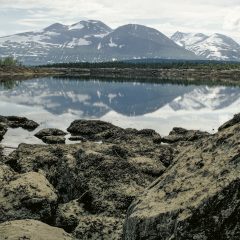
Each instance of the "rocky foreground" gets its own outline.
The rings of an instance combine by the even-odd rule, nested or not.
[[[21,239],[41,240],[45,239],[54,240],[87,239],[96,240],[103,239],[148,240],[161,239],[165,240],[182,239],[232,239],[240,239],[240,113],[222,126],[216,134],[176,128],[166,137],[162,137],[153,130],[145,129],[140,131],[133,129],[123,129],[106,122],[80,120],[74,121],[67,130],[71,135],[69,140],[82,142],[69,145],[64,143],[67,133],[57,129],[45,129],[38,132],[35,136],[47,144],[39,145],[20,144],[18,148],[8,156],[0,154],[0,239],[16,240]],[[4,138],[8,128],[13,127],[22,127],[30,131],[36,128],[38,124],[25,118],[11,117],[0,117],[0,139]]]

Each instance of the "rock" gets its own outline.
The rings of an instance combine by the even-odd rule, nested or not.
[[[233,119],[232,119],[225,123],[221,126],[220,126],[218,130],[221,131],[222,131],[222,130],[235,125],[240,123],[240,113],[235,115],[234,115]]]
[[[4,123],[0,123],[0,142],[2,140],[7,131],[7,127]]]
[[[3,165],[0,167],[0,172],[3,177],[1,177],[0,186],[0,222],[18,219],[23,219],[28,218],[40,220],[47,222],[51,222],[52,215],[56,206],[57,196],[53,187],[44,176],[38,173],[34,172],[30,172],[23,174],[18,174],[14,173],[11,169]]]
[[[5,184],[10,181],[13,177],[15,173],[10,167],[0,162],[0,186],[3,187],[4,185]]]
[[[50,144],[65,144],[65,140],[66,140],[64,136],[68,134],[67,133],[61,130],[54,128],[47,128],[40,130],[37,134],[36,132],[35,136],[40,139],[45,143]]]
[[[85,216],[81,218],[81,222],[80,220],[78,225],[74,232],[74,236],[78,239],[85,240],[91,239],[92,240],[106,239],[117,240],[121,240],[122,238],[122,230],[123,220],[120,218],[115,218],[103,216],[97,216],[92,215],[88,216]]]
[[[30,219],[25,219],[27,220],[18,220],[2,223],[0,225],[0,239],[5,240],[3,239],[12,240],[24,240],[22,239],[29,240],[72,240],[76,239],[74,238],[63,230],[59,228],[53,227],[39,221]]]
[[[91,141],[98,141],[107,142],[111,143],[118,144],[126,143],[126,145],[130,145],[135,148],[135,147],[139,148],[138,144],[146,145],[144,146],[149,147],[153,144],[157,144],[161,143],[161,136],[153,130],[149,129],[138,130],[134,129],[123,129],[106,122],[95,120],[75,120],[70,126],[67,130],[71,133],[73,137],[77,136],[77,140],[79,139],[82,141],[90,140]],[[155,148],[156,146],[152,147]]]
[[[123,130],[122,129],[113,125],[110,123],[105,122],[97,120],[74,120],[76,121],[72,122],[70,126],[67,130],[69,132],[74,136],[74,135],[78,135],[83,137],[89,140],[101,140],[104,135],[105,134],[114,135],[114,132],[119,131]],[[107,136],[104,137],[107,138]]]
[[[12,128],[16,128],[21,127],[24,129],[31,131],[35,130],[39,125],[39,124],[33,121],[23,117],[11,116],[0,116],[0,140],[1,142],[3,138],[7,131],[8,126],[9,127]]]
[[[63,136],[67,135],[67,133],[61,130],[54,128],[45,128],[47,129],[43,129],[36,133],[35,136],[40,139],[44,138],[42,137],[51,136]]]
[[[93,238],[96,236],[104,236],[104,239],[119,239],[122,234],[122,224],[124,220],[126,212],[133,199],[149,185],[153,181],[165,171],[165,168],[159,159],[160,153],[170,147],[152,143],[155,134],[139,134],[137,130],[127,130],[124,134],[118,135],[118,138],[112,138],[116,144],[107,142],[97,143],[89,141],[76,144],[66,145],[35,145],[21,144],[8,158],[7,163],[20,173],[35,171],[42,172],[57,191],[59,196],[58,201],[59,205],[56,216],[56,222],[57,226],[63,228],[69,232],[75,232],[76,236],[82,236],[95,226],[97,230],[96,235],[92,234]],[[105,228],[109,230],[109,234],[105,232]]]
[[[24,117],[10,116],[0,116],[0,122],[1,124],[5,124],[7,127],[16,128],[20,127],[27,130],[32,131],[36,129],[39,125],[39,124],[35,122]]]
[[[124,229],[124,235],[123,239],[127,240],[156,239],[168,240],[173,239],[183,240],[188,239],[209,239],[236,240],[240,238],[240,195],[239,191],[240,187],[240,181],[239,177],[240,167],[240,123],[236,123],[211,136],[204,137],[184,145],[176,145],[178,153],[173,158],[171,166],[155,181],[147,188],[145,192],[137,197],[131,205],[128,211]],[[185,135],[184,131],[181,130],[177,133]]]
[[[187,130],[183,128],[177,128],[175,127],[169,134],[168,136],[164,137],[161,139],[163,143],[168,143],[170,144],[175,143],[181,141],[195,141],[202,138],[210,135],[209,133],[200,131],[198,130]]]
[[[73,136],[69,137],[69,140],[72,141],[83,141],[81,142],[86,141],[87,141],[87,139],[81,136]]]
[[[4,156],[3,157],[3,152],[4,148],[0,145],[0,162],[2,162],[2,160]]]
[[[161,144],[162,137],[153,130],[122,129],[100,121],[100,127],[94,127],[98,122],[77,121],[81,129],[77,136],[89,140],[77,144],[39,145],[21,144],[14,152],[0,160],[0,222],[19,219],[35,219],[62,228],[73,235],[75,239],[125,239],[129,240],[138,239],[160,239],[164,240],[175,239],[181,240],[186,239],[239,239],[240,225],[240,200],[239,192],[240,182],[239,178],[240,166],[240,124],[236,123],[212,135],[198,131],[174,128],[170,135],[174,144]],[[65,137],[49,135],[44,138]],[[52,239],[48,236],[42,239]],[[41,233],[45,231],[39,227]],[[29,238],[34,239],[30,234]],[[124,230],[123,225],[125,218]]]
[[[65,137],[61,136],[44,136],[43,138],[42,136],[42,140],[44,143],[51,144],[65,144],[65,139],[66,141]]]
[[[84,205],[78,200],[73,200],[68,203],[60,205],[57,212],[56,225],[64,229],[68,232],[74,232],[75,237],[78,239],[97,239],[95,240],[102,239],[121,239],[122,235],[122,229],[124,218],[112,217],[102,216],[101,214],[97,215],[94,215],[88,212],[84,209]]]
[[[77,200],[73,200],[69,202],[64,204],[59,204],[56,214],[56,226],[57,226],[64,229],[68,232],[73,232],[74,230],[78,225],[81,218],[85,215],[89,215],[91,213],[86,212],[86,210],[84,208],[84,204],[80,202]]]

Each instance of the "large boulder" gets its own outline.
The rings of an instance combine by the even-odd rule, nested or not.
[[[144,139],[147,138],[151,139],[151,141],[157,143],[161,143],[161,139],[160,135],[153,130],[149,129],[138,130],[134,129],[125,129],[115,126],[111,123],[105,122],[98,120],[76,120],[68,127],[67,131],[71,133],[73,137],[77,137],[81,140],[105,141],[110,142],[117,142],[125,140],[129,142],[132,142],[134,138],[137,138],[137,142],[139,137]]]
[[[34,172],[30,172],[23,174],[17,174],[7,166],[2,164],[0,168],[0,222],[11,220],[28,218],[42,220],[46,222],[52,222],[52,216],[55,210],[57,201],[57,196],[53,187],[44,176],[38,173]]]
[[[164,154],[169,161],[174,153],[170,146],[163,146],[155,139],[160,137],[154,130],[145,130],[139,131],[131,129],[127,129],[124,133],[119,132],[115,135],[111,135],[112,143],[103,141],[103,143],[88,141],[76,144],[66,145],[36,145],[20,144],[17,150],[12,153],[5,162],[16,171],[22,174],[28,172],[37,171],[43,173],[49,181],[58,192],[58,207],[56,213],[56,225],[64,229],[69,232],[74,232],[79,239],[84,239],[83,235],[88,236],[90,229],[97,229],[90,239],[120,239],[122,234],[122,225],[128,208],[134,198],[142,192],[150,183],[163,174],[166,169],[162,160]],[[94,134],[89,139],[97,139]],[[115,130],[119,127],[113,127]]]
[[[160,177],[149,186],[144,193],[137,197],[130,207],[125,224],[124,237],[125,240],[158,239],[166,240],[175,239],[181,240],[192,239],[207,239],[234,240],[240,239],[240,180],[239,176],[240,170],[240,123],[234,120],[229,124],[216,134],[202,138],[190,144],[180,144],[175,146],[179,154],[174,156],[172,166]]]
[[[18,220],[2,223],[0,225],[0,239],[3,240],[36,240],[72,240],[76,239],[71,236],[71,235],[67,233],[62,229],[55,227],[53,227],[39,221],[30,219],[25,219],[27,220]]]
[[[111,123],[105,122],[98,120],[75,120],[75,121],[71,123],[67,130],[69,132],[74,136],[80,136],[89,140],[102,140],[102,138],[106,135],[113,136],[116,132],[123,131],[123,129],[119,127],[112,125]],[[108,138],[108,136],[105,137]]]

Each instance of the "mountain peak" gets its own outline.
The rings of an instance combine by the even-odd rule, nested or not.
[[[225,35],[217,33],[215,33],[210,36],[208,36],[202,33],[181,33],[177,32],[170,38],[174,41],[179,45],[195,53],[199,56],[201,56],[211,60],[224,60],[239,61],[240,59],[240,45],[231,38]]]
[[[68,29],[67,28],[67,26],[60,23],[55,23],[45,28],[44,31],[51,31],[56,32],[64,30]]]
[[[96,30],[107,33],[112,31],[112,29],[101,21],[95,20],[82,20],[78,22],[69,26],[69,30],[73,30],[90,29]]]

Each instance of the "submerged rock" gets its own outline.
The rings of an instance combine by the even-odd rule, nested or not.
[[[179,154],[174,157],[172,166],[159,178],[146,189],[145,193],[139,196],[132,204],[128,211],[128,215],[125,224],[124,239],[128,240],[155,239],[160,239],[164,240],[175,239],[183,240],[188,239],[213,239],[232,240],[240,238],[240,195],[239,191],[240,187],[240,180],[239,176],[240,170],[240,123],[231,126],[214,135],[204,137],[190,144],[175,146],[178,148]]]
[[[46,224],[39,221],[30,219],[25,219],[27,220],[18,220],[7,222],[0,224],[0,236],[2,240],[6,239],[11,240],[21,240],[25,239],[32,240],[72,240],[76,239],[71,236],[71,235],[67,233],[62,229],[50,226]]]

